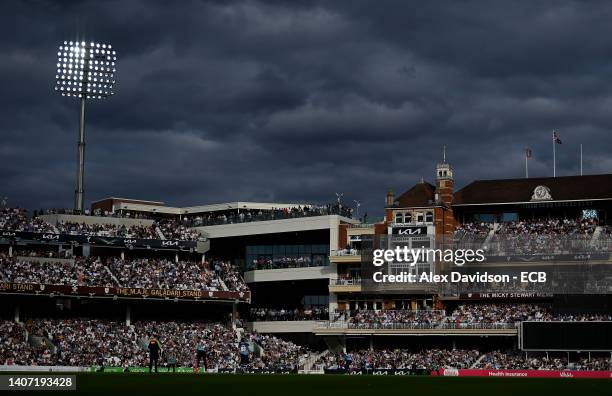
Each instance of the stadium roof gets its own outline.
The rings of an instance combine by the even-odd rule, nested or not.
[[[108,198],[99,199],[101,200],[92,201],[92,205],[93,204],[99,203],[107,201],[116,202],[114,201],[121,202],[137,204],[150,205],[163,206],[166,204],[162,201],[153,201],[147,200],[133,199],[117,197],[106,197]]]
[[[435,186],[427,182],[421,181],[423,182],[418,183],[398,197],[396,201],[398,202],[397,207],[421,207],[432,206],[432,204],[435,200]]]
[[[454,194],[453,206],[496,204],[531,203],[536,202],[582,201],[593,200],[612,200],[612,173],[602,175],[570,176],[559,177],[487,180],[478,180],[471,183],[461,189]],[[535,189],[540,186],[545,187],[550,194],[545,199],[532,199]]]
[[[174,207],[158,205],[140,204],[125,201],[127,202],[121,202],[114,208],[117,210],[128,210],[146,212],[151,212],[169,214],[192,214],[241,209],[264,210],[291,208],[299,206],[311,206],[303,203],[294,203],[290,204],[284,203],[271,203],[249,202],[231,202],[215,204],[186,207]]]

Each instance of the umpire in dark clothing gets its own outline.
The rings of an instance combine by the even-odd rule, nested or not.
[[[148,344],[147,348],[149,352],[149,373],[151,373],[154,365],[156,374],[158,371],[158,362],[161,351],[161,347],[158,338],[154,337],[151,337]]]

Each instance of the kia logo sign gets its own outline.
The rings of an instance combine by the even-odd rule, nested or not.
[[[392,230],[392,234],[394,235],[407,236],[414,236],[427,235],[427,227],[425,226],[414,226],[410,227],[393,227]]]

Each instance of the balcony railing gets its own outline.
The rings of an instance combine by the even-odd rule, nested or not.
[[[361,255],[361,251],[356,249],[342,249],[338,250],[332,250],[331,252],[331,256],[357,256]]]
[[[340,329],[360,329],[375,330],[379,329],[384,330],[450,330],[458,329],[469,330],[485,329],[487,330],[506,329],[514,329],[518,328],[518,323],[444,323],[434,322],[430,323],[422,322],[414,322],[366,323],[352,323],[349,321],[337,320],[339,321],[323,321],[317,322],[317,327],[321,328]]]
[[[372,223],[360,223],[358,224],[349,224],[349,228],[374,228],[376,224]]]
[[[351,278],[345,279],[340,278],[338,279],[331,279],[329,283],[333,285],[344,286],[361,285],[361,278]]]

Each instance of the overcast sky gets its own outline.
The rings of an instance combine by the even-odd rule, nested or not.
[[[86,202],[110,196],[166,201],[171,206],[233,201],[259,201],[327,203],[335,200],[335,192],[343,192],[347,203],[357,199],[371,216],[381,214],[387,188],[401,193],[422,178],[434,182],[434,168],[446,143],[448,161],[453,165],[458,188],[473,180],[524,177],[524,147],[533,149],[530,176],[552,176],[552,128],[557,128],[563,143],[557,150],[557,175],[579,174],[579,143],[584,143],[584,173],[612,173],[612,2],[461,1],[438,2],[408,1],[245,2],[199,1],[1,1],[0,6],[0,195],[9,196],[9,205],[29,208],[72,207],[75,175],[78,103],[53,92],[57,47],[65,40],[83,39],[111,43],[118,53],[116,94],[111,99],[87,103],[86,146]]]

